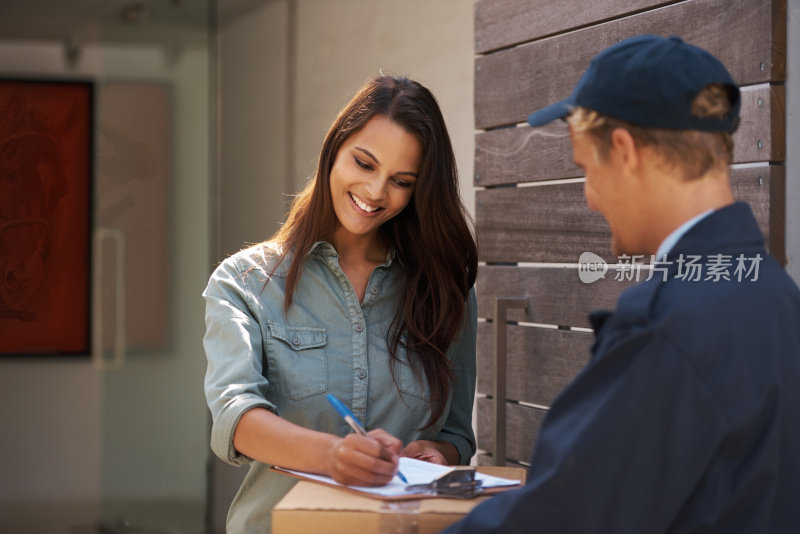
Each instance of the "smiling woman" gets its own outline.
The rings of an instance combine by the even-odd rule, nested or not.
[[[443,464],[467,464],[476,450],[471,420],[475,381],[476,302],[473,288],[477,266],[476,245],[459,195],[455,158],[441,112],[433,95],[418,83],[405,78],[379,77],[368,81],[336,118],[324,141],[315,176],[295,200],[286,223],[272,239],[233,255],[218,266],[205,289],[207,330],[204,343],[209,364],[204,386],[213,419],[211,447],[220,458],[234,465],[254,462],[229,511],[227,532],[265,532],[272,507],[295,481],[268,469],[270,464],[327,475],[344,484],[381,485],[393,479],[401,455]],[[365,436],[353,434],[326,400],[326,391],[341,399],[371,431]]]

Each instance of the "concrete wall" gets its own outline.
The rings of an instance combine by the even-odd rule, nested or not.
[[[287,121],[290,115],[287,106],[287,82],[289,30],[289,3],[283,0],[265,2],[260,8],[221,28],[219,36],[219,143],[221,192],[219,200],[220,259],[250,243],[262,241],[277,230],[283,218],[288,193],[293,192],[293,183],[287,170],[289,149],[292,140],[287,138]]]
[[[220,29],[219,42],[221,137],[220,256],[239,249],[243,244],[262,240],[275,232],[288,207],[289,195],[300,190],[313,172],[324,135],[339,110],[366,79],[380,72],[406,75],[426,85],[439,100],[453,142],[462,182],[462,198],[471,211],[474,205],[472,179],[474,139],[473,118],[472,3],[462,0],[405,0],[400,2],[384,0],[268,0],[255,10]]]
[[[474,142],[473,109],[473,70],[472,3],[461,0],[430,1],[426,0],[380,1],[346,0],[299,0],[297,4],[297,26],[296,91],[294,111],[296,130],[295,180],[298,188],[313,170],[323,137],[339,108],[349,99],[364,80],[380,72],[409,76],[427,86],[438,99],[454,145],[462,182],[461,194],[470,210],[474,203],[472,180]]]

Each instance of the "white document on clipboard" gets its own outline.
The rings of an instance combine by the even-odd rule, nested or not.
[[[298,478],[307,479],[334,486],[338,486],[384,498],[396,498],[410,496],[420,496],[417,491],[407,489],[407,485],[396,476],[387,485],[376,487],[354,486],[346,486],[339,483],[330,477],[274,466],[274,469]],[[407,457],[399,457],[399,469],[408,480],[408,486],[420,484],[429,484],[441,476],[455,469],[454,467],[444,466]],[[520,481],[492,476],[478,472],[475,475],[475,479],[481,481],[481,487],[485,489],[519,485]]]

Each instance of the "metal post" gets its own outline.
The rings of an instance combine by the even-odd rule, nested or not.
[[[493,454],[495,466],[505,466],[506,452],[506,373],[507,369],[506,358],[507,347],[506,330],[506,318],[507,310],[511,308],[527,309],[527,298],[521,297],[496,297],[494,313],[493,384],[493,417],[494,423],[492,435],[494,449]]]

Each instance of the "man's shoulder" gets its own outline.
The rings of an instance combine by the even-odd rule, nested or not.
[[[754,255],[739,266],[735,263],[717,264],[712,262],[731,257],[725,254],[704,256],[703,269],[694,277],[682,276],[677,272],[664,283],[659,284],[649,293],[650,301],[648,312],[653,319],[667,315],[679,314],[705,323],[717,316],[729,316],[745,315],[750,319],[756,309],[764,308],[763,313],[768,313],[779,301],[800,310],[800,291],[794,282],[772,257],[765,253]]]
[[[628,333],[649,331],[653,334],[668,338],[688,353],[695,353],[701,346],[717,352],[727,349],[736,352],[742,347],[768,336],[791,337],[791,333],[781,326],[793,321],[800,324],[800,289],[774,259],[765,254],[760,270],[740,278],[732,274],[722,277],[706,275],[692,278],[676,276],[674,272],[667,280],[654,279],[631,287],[622,292],[612,315],[602,325],[605,336],[624,336]]]

